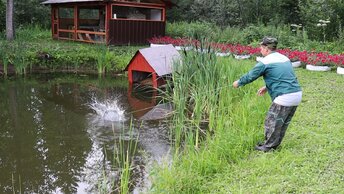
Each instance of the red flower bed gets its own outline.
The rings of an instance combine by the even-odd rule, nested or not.
[[[286,49],[278,49],[278,52],[285,55],[293,61],[300,61],[305,64],[320,65],[333,65],[340,66],[344,67],[344,54],[330,54],[327,52],[315,52],[301,51]],[[231,44],[219,43],[210,43],[206,45],[218,52],[230,53],[238,55],[260,55],[260,51],[259,47],[246,46],[237,44],[235,45]],[[165,37],[153,38],[149,40],[150,43],[157,44],[172,44],[175,46],[189,46],[200,47],[200,41],[183,38],[178,38],[176,39],[166,36]]]

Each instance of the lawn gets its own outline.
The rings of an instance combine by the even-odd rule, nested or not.
[[[177,154],[172,164],[157,168],[153,175],[154,185],[152,189],[152,193],[283,193],[344,193],[344,125],[342,121],[344,117],[344,102],[342,98],[344,94],[344,76],[337,74],[333,71],[329,72],[314,72],[299,68],[295,70],[303,91],[303,99],[288,129],[285,137],[280,147],[275,152],[263,153],[253,150],[254,144],[263,139],[263,120],[271,100],[266,96],[262,98],[255,95],[256,90],[264,82],[260,79],[249,86],[244,87],[238,91],[245,94],[241,99],[231,102],[243,108],[235,108],[240,116],[227,114],[227,118],[217,118],[217,127],[212,137],[208,137],[196,150],[187,144],[182,152]],[[248,62],[236,62],[245,70],[249,69],[254,61]],[[229,89],[235,96],[239,94]],[[226,129],[221,129],[225,126],[230,126]],[[230,124],[225,125],[227,119]]]
[[[280,149],[274,152],[268,153],[262,153],[253,151],[244,159],[234,164],[228,165],[223,172],[217,174],[208,184],[208,191],[216,190],[220,193],[226,193],[230,192],[235,193],[344,193],[344,124],[342,121],[344,117],[344,101],[342,98],[344,95],[344,76],[337,75],[333,72],[313,72],[302,69],[296,70],[296,72],[303,90],[303,99],[290,126]]]

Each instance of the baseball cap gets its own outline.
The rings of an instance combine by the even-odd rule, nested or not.
[[[260,45],[268,46],[270,48],[276,48],[278,43],[277,39],[273,37],[264,37],[262,40],[262,42],[260,42]]]

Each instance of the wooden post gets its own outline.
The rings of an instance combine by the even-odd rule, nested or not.
[[[129,84],[133,84],[133,72],[131,68],[129,68],[128,71],[128,78]]]
[[[76,40],[78,36],[77,35],[78,21],[78,14],[79,16],[78,11],[78,7],[76,4],[74,7],[74,40]]]
[[[106,10],[105,25],[105,30],[106,36],[105,34],[106,38],[105,36],[106,40],[106,41],[107,46],[110,42],[109,29],[111,19],[112,15],[111,17],[112,12],[111,14],[112,10],[111,12],[112,7],[111,9],[111,5],[112,4],[108,3],[106,5]]]
[[[55,36],[55,32],[54,34],[55,28],[54,29],[55,18],[55,9],[57,9],[53,6],[51,6],[51,28],[52,36],[54,39]]]
[[[58,12],[59,8],[55,6],[52,6],[51,9],[51,19],[52,31],[52,35],[53,39],[58,39],[59,35],[58,31],[59,29],[59,16]]]
[[[152,74],[152,82],[153,88],[158,88],[157,74],[154,72]]]

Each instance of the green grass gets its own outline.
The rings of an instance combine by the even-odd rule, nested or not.
[[[237,193],[343,193],[344,185],[344,125],[342,121],[344,102],[341,98],[344,94],[344,90],[342,86],[344,83],[344,77],[331,72],[312,72],[304,70],[298,70],[297,74],[303,89],[304,94],[302,103],[299,107],[280,149],[272,153],[263,154],[253,151],[246,158],[235,164],[229,165],[225,168],[224,172],[219,174],[212,180],[208,191],[215,189],[222,193],[230,192]]]
[[[253,150],[254,146],[259,140],[263,140],[263,124],[266,112],[270,104],[269,96],[261,97],[256,96],[257,89],[264,83],[261,79],[238,90],[231,89],[231,83],[242,73],[234,67],[226,69],[226,65],[239,67],[244,71],[252,67],[253,61],[238,61],[228,58],[222,62],[217,62],[216,65],[225,65],[221,70],[222,74],[215,78],[221,82],[221,76],[228,76],[228,88],[223,88],[217,103],[210,106],[215,107],[209,117],[212,135],[208,134],[196,149],[195,143],[187,138],[182,146],[176,148],[177,152],[172,165],[157,168],[154,174],[154,182],[151,193],[344,193],[344,135],[343,112],[344,102],[342,98],[344,94],[344,76],[331,72],[313,72],[297,68],[296,73],[303,90],[303,100],[293,119],[280,148],[272,153],[262,153]],[[189,129],[185,118],[183,131]],[[184,132],[188,137],[192,136],[188,132]],[[233,70],[237,73],[230,74]],[[177,127],[182,128],[180,123]]]
[[[16,74],[25,74],[31,72],[32,69],[45,69],[57,72],[61,71],[78,72],[101,73],[99,74],[109,73],[107,74],[122,72],[137,50],[145,46],[110,46],[91,44],[69,41],[61,41],[52,39],[50,30],[43,29],[37,26],[28,26],[24,28],[19,28],[16,32],[16,39],[12,42],[8,42],[4,39],[0,39],[0,65],[13,65]],[[49,59],[45,57],[49,55]]]

